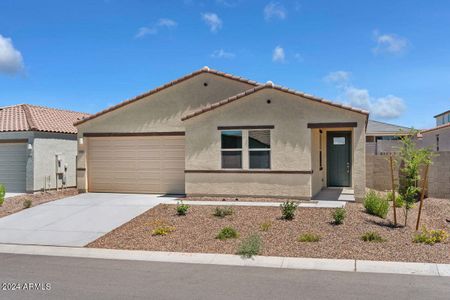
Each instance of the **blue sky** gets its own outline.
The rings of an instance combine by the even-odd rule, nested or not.
[[[21,103],[29,103],[93,113],[132,97],[205,66],[262,82],[270,81],[335,101],[370,109],[373,118],[418,128],[434,127],[434,115],[450,108],[450,1],[339,1],[247,1],[243,0],[179,1],[145,1],[141,0],[39,1],[1,0],[0,5],[0,106]]]

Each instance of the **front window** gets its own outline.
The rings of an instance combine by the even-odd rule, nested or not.
[[[222,164],[222,168],[227,169],[242,169],[242,131],[234,131],[221,131],[221,142]]]
[[[270,130],[248,130],[249,164],[249,169],[270,169],[271,165],[270,153],[271,153],[270,146],[271,148],[270,137]]]

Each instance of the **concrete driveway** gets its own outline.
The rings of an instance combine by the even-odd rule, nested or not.
[[[49,245],[60,246],[83,246],[125,223],[160,203],[176,199],[172,197],[164,197],[156,195],[118,194],[98,193],[86,193],[39,205],[5,217],[0,218],[0,243]]]

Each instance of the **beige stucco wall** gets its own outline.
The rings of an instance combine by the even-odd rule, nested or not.
[[[445,127],[443,128],[442,128],[427,132],[423,133],[423,139],[421,140],[419,145],[426,148],[430,148],[431,150],[436,151],[436,135],[440,134],[439,135],[439,151],[450,151],[450,127]]]
[[[76,187],[76,164],[77,148],[76,135],[72,134],[67,134],[45,133],[36,132],[34,136],[33,150],[34,154],[34,169],[33,190],[36,191],[44,189],[45,185],[45,177],[50,175],[50,182],[46,188],[55,189],[58,181],[58,188],[62,188],[62,177],[57,180],[56,171],[56,154],[62,155],[64,164],[68,165],[66,176],[66,187]]]
[[[235,189],[246,185],[246,194],[251,196],[260,194],[262,190],[267,191],[269,196],[283,196],[309,198],[321,188],[323,172],[316,176],[318,171],[316,153],[311,153],[312,145],[317,144],[312,137],[312,130],[307,128],[307,123],[338,122],[357,122],[357,126],[353,131],[353,173],[352,180],[356,198],[362,198],[365,187],[365,128],[366,116],[358,113],[330,106],[271,89],[264,89],[256,93],[240,99],[233,103],[224,106],[186,121],[186,170],[221,170],[220,132],[216,127],[223,126],[275,125],[271,132],[271,151],[272,171],[307,171],[312,170],[314,174],[269,174],[270,181],[280,187],[276,189],[266,189],[265,184],[260,181],[261,174],[246,173],[233,176],[226,176],[222,173],[186,173],[186,194],[222,194],[227,191],[231,195]],[[248,153],[243,152],[243,170],[248,169]],[[204,179],[209,177],[209,185],[203,184]],[[272,100],[270,104],[266,103],[268,99]],[[244,143],[246,138],[244,131]]]
[[[78,130],[78,137],[81,138],[85,132],[94,133],[100,133],[123,132],[127,133],[142,132],[164,132],[185,131],[185,127],[181,119],[188,112],[208,104],[216,102],[246,90],[254,86],[249,84],[215,75],[210,73],[202,73],[198,75],[125,106],[77,126]],[[84,191],[88,188],[86,174],[88,173],[86,161],[88,138],[84,138],[83,145],[79,145],[77,178],[79,190]],[[207,82],[207,86],[203,85]]]

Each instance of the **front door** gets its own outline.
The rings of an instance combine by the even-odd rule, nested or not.
[[[347,187],[351,186],[351,150],[352,146],[351,137],[351,132],[331,132],[333,131],[327,133],[327,182],[329,187]]]

